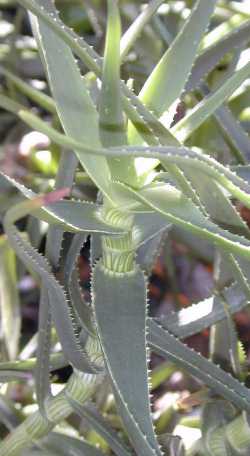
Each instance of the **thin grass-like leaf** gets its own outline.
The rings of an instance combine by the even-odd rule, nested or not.
[[[185,142],[192,133],[194,131],[212,114],[214,113],[219,106],[231,96],[234,92],[250,75],[250,62],[242,68],[234,73],[222,86],[209,96],[205,98],[189,113],[179,122],[176,125],[173,129],[174,134],[176,135],[181,142]]]
[[[226,53],[231,52],[241,46],[248,42],[249,38],[250,28],[250,21],[247,21],[228,33],[218,41],[205,48],[197,58],[191,71],[191,74],[189,78],[185,87],[185,91],[189,92],[199,87],[199,86],[211,70],[213,69]]]
[[[77,402],[72,400],[69,400],[75,412],[82,418],[88,421],[88,422],[107,442],[114,453],[118,456],[131,456],[131,452],[127,449],[122,441],[109,424],[92,404],[86,405],[84,406]]]
[[[139,35],[142,33],[143,29],[151,19],[156,12],[159,7],[163,2],[163,0],[153,0],[149,2],[149,3],[142,12],[129,27],[121,38],[120,51],[121,60],[124,60],[126,56],[136,41]]]
[[[16,358],[18,351],[21,327],[21,312],[17,284],[16,261],[15,253],[10,246],[6,237],[1,235],[0,240],[0,302],[1,324],[2,333],[8,356],[10,360],[14,360]]]
[[[233,146],[236,150],[239,158],[239,162],[244,163],[250,163],[250,140],[246,131],[244,130],[239,121],[237,121],[230,110],[225,106],[220,106],[215,113],[215,117],[222,129],[225,133],[227,139]]]
[[[67,436],[55,432],[51,433],[40,442],[42,447],[59,455],[64,456],[72,455],[73,456],[104,456],[103,452],[93,446],[82,440]]]
[[[1,73],[16,86],[18,90],[40,106],[53,114],[57,113],[56,112],[56,107],[53,99],[49,96],[34,88],[29,84],[25,82],[20,78],[14,74],[9,70],[0,66],[0,73]]]

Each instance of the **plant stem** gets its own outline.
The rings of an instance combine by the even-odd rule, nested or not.
[[[6,438],[2,443],[0,447],[0,456],[19,456],[22,450],[33,445],[36,441],[45,436],[54,428],[56,424],[65,419],[74,411],[68,400],[70,398],[81,403],[83,403],[91,397],[96,387],[99,382],[100,376],[89,374],[84,374],[75,370],[63,391],[56,396],[48,399],[47,406],[47,412],[48,420],[38,411],[31,415]]]

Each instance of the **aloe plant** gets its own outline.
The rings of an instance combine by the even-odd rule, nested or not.
[[[107,442],[111,450],[118,455],[182,455],[185,450],[174,445],[175,437],[171,436],[166,442],[156,433],[151,410],[150,391],[149,350],[156,352],[202,382],[210,391],[202,413],[201,437],[186,454],[227,455],[247,454],[250,447],[249,428],[250,390],[244,385],[232,315],[247,306],[250,292],[249,275],[250,246],[249,228],[235,208],[235,199],[250,209],[250,182],[247,164],[249,159],[250,139],[227,105],[235,92],[250,76],[250,63],[235,69],[233,55],[246,46],[249,40],[250,22],[244,17],[227,33],[219,26],[207,31],[217,7],[216,0],[197,0],[186,20],[137,95],[121,79],[121,66],[143,28],[153,17],[162,1],[152,0],[122,38],[119,1],[107,0],[107,28],[103,59],[79,36],[62,22],[52,0],[18,0],[19,4],[27,9],[42,63],[47,75],[51,96],[40,94],[6,69],[4,73],[18,89],[40,106],[58,117],[62,130],[48,124],[17,101],[0,94],[0,106],[16,115],[30,126],[44,133],[55,143],[64,148],[59,164],[54,190],[41,196],[4,174],[2,178],[19,190],[22,201],[11,207],[4,216],[4,228],[10,244],[18,257],[40,282],[40,298],[37,364],[35,369],[36,393],[39,409],[16,427],[0,445],[0,455],[21,455],[37,446],[39,454],[73,454],[102,455],[102,451],[81,440],[59,435],[52,429],[73,411],[88,421]],[[225,268],[229,269],[229,283],[217,284],[211,297],[182,311],[156,319],[148,316],[148,276],[160,248],[162,235],[170,235],[177,227],[183,235],[189,232],[199,243],[201,238],[214,245],[221,262],[219,278]],[[85,403],[93,396],[105,379],[109,380],[128,441],[121,439],[97,411]],[[195,136],[211,118],[216,119],[228,142],[232,145],[232,166],[225,165],[213,155],[212,151],[196,147]],[[44,257],[18,230],[16,222],[29,214],[49,224]],[[85,302],[78,284],[77,257],[90,234],[92,247],[91,306]],[[77,168],[80,164],[98,190],[96,202],[76,201],[71,195]],[[180,340],[212,325],[213,345],[210,361],[189,348]],[[72,364],[73,373],[63,390],[56,397],[52,394],[50,379],[51,364]],[[215,363],[219,350],[219,331],[230,334],[230,345],[223,348],[231,353],[229,361],[231,374]],[[86,78],[82,76],[75,55],[94,74],[93,83],[98,93],[98,103],[92,98]],[[2,378],[10,372],[17,376],[34,370],[34,361],[18,366],[7,364],[0,369]],[[193,103],[182,118],[173,123],[166,120],[188,94]],[[223,76],[214,85],[209,79],[217,64],[228,53],[230,61]],[[52,354],[52,330],[54,326],[62,350],[62,359]],[[67,250],[63,248],[63,232],[71,232],[71,242]]]

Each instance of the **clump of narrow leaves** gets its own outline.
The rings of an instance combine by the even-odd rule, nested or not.
[[[52,0],[17,0],[27,11],[51,92],[51,97],[29,87],[7,70],[1,70],[16,88],[57,119],[50,125],[24,105],[2,93],[0,97],[1,107],[15,114],[32,128],[43,133],[62,150],[53,191],[39,195],[3,173],[2,180],[15,187],[22,198],[5,212],[3,223],[8,240],[6,255],[10,246],[40,284],[39,327],[35,359],[0,365],[3,380],[34,371],[38,409],[15,427],[0,445],[0,455],[55,454],[102,455],[104,450],[120,456],[136,454],[146,456],[165,455],[227,455],[250,454],[250,391],[244,383],[246,377],[232,315],[247,306],[250,294],[250,234],[248,226],[236,209],[235,201],[250,210],[249,137],[237,118],[235,97],[244,97],[250,75],[250,64],[245,57],[250,34],[250,20],[241,3],[201,0],[187,2],[185,19],[170,34],[157,10],[169,4],[160,0],[152,0],[130,26],[123,37],[120,16],[124,2],[108,0],[104,54],[103,58],[81,37],[63,23]],[[164,239],[174,233],[182,239],[189,236],[198,244],[204,240],[214,247],[215,279],[214,293],[204,301],[175,313],[157,318],[150,317],[147,293],[149,276]],[[184,439],[184,444],[166,427],[164,434],[159,434],[151,409],[150,396],[151,373],[148,368],[150,351],[155,352],[198,380],[206,387],[199,425],[199,437],[191,447]],[[120,79],[123,65],[128,69],[129,54],[137,44],[137,39],[150,21],[165,47],[160,60],[146,78],[138,94],[131,90],[131,84]],[[73,412],[85,420],[106,442],[102,449],[54,428]],[[118,433],[90,402],[106,382],[112,389],[118,414],[122,422]],[[45,254],[39,253],[24,233],[19,231],[17,222],[28,215],[48,223]],[[91,304],[85,303],[78,281],[77,258],[90,235],[91,242]],[[79,165],[98,189],[95,201],[76,200],[71,196]],[[211,326],[211,360],[206,359],[186,346],[181,340]],[[73,373],[60,393],[52,394],[50,372],[55,366],[72,365]],[[7,348],[13,360],[17,356],[10,342]],[[221,140],[227,151],[226,160],[220,152]],[[220,8],[226,11],[224,21],[218,21]],[[56,341],[60,342],[61,352],[54,352]],[[12,299],[12,306],[18,308],[16,294]],[[81,75],[82,65],[91,75]],[[222,61],[224,70],[217,70]]]

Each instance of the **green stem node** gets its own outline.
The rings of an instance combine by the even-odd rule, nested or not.
[[[232,447],[239,452],[250,448],[250,431],[249,418],[247,417],[247,413],[244,411],[226,426],[226,435],[227,439]]]
[[[47,435],[54,427],[57,424],[69,416],[74,411],[68,399],[69,397],[81,403],[83,403],[92,396],[100,377],[90,374],[84,374],[75,370],[69,380],[65,389],[55,397],[49,398],[46,405],[48,420],[43,417],[39,411],[36,412],[28,417],[23,423],[10,433],[8,437],[1,443],[0,450],[0,456],[19,456],[23,450],[31,446],[41,438]]]
[[[118,237],[102,236],[103,258],[103,266],[114,273],[125,273],[133,271],[135,265],[134,261],[135,257],[135,246],[133,242],[132,228],[133,222],[133,217],[129,214],[124,212],[122,213],[117,209],[108,209],[104,209],[102,214],[105,221],[116,227],[120,227],[124,229],[125,233],[124,235]]]

